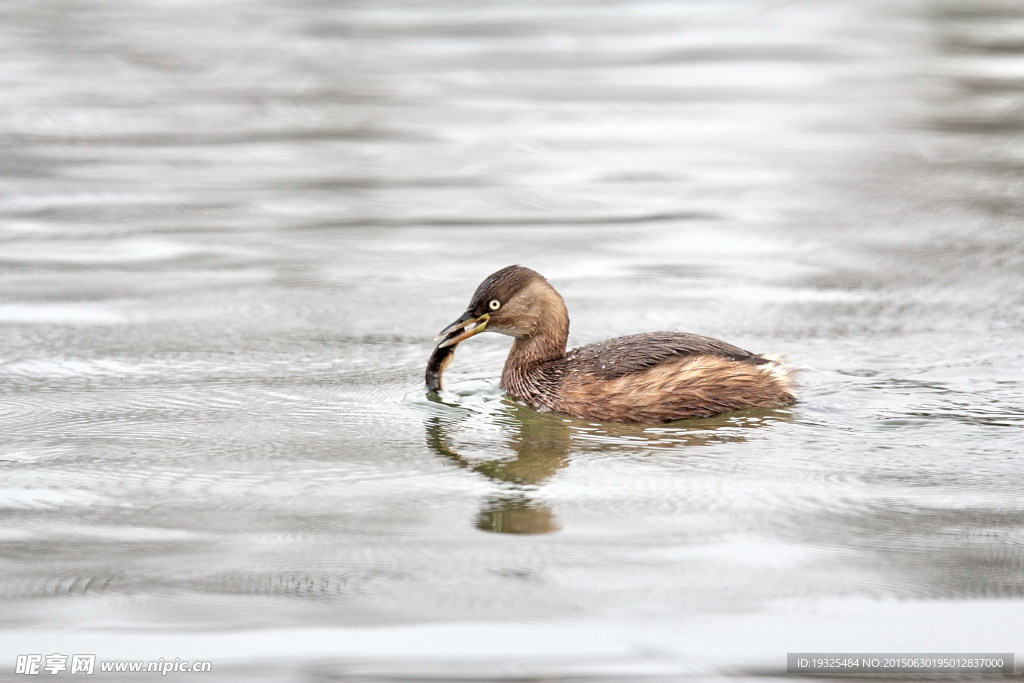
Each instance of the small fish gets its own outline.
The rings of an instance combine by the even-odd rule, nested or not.
[[[428,392],[438,393],[443,390],[442,374],[452,361],[457,343],[444,347],[436,346],[428,360],[425,376],[425,381]],[[439,344],[456,337],[464,331],[460,328],[454,331],[439,341]]]

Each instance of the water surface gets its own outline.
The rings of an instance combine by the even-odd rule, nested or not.
[[[419,3],[197,2],[11,4],[0,10],[0,301],[0,671],[11,675],[17,653],[96,653],[100,659],[211,659],[210,680],[301,680],[484,677],[667,678],[780,673],[788,651],[1024,652],[1024,437],[1024,246],[1024,15],[1015,1],[839,2]],[[674,329],[716,336],[754,351],[781,351],[805,368],[800,404],[646,428],[595,424],[515,406],[496,387],[508,340],[489,334],[459,346],[445,403],[427,400],[420,385],[433,334],[460,314],[480,278],[512,262],[541,270],[568,300],[573,345],[640,331]]]

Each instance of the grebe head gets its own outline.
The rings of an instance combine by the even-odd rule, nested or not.
[[[486,330],[520,338],[531,337],[553,327],[568,330],[568,317],[563,300],[542,275],[528,268],[514,265],[502,269],[485,278],[477,288],[465,313],[436,337],[441,341],[439,348],[453,345]],[[446,338],[458,330],[465,328],[463,332],[450,338]]]

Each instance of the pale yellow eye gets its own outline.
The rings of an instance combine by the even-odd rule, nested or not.
[[[500,301],[496,299],[492,299],[489,303],[488,306],[490,310],[495,311],[499,309],[501,305]]]

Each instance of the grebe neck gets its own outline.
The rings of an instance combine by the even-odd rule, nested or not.
[[[568,316],[563,307],[560,315],[549,315],[539,322],[533,334],[516,337],[506,360],[502,375],[502,386],[511,393],[524,397],[535,394],[540,389],[536,384],[542,368],[546,363],[563,358],[566,354],[569,323]]]

